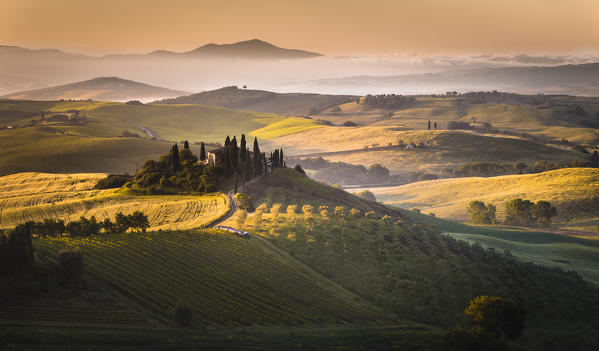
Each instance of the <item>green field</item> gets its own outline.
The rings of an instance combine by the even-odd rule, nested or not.
[[[405,208],[418,208],[427,213],[433,213],[439,217],[463,221],[469,221],[467,209],[469,203],[474,200],[479,200],[496,205],[498,219],[503,220],[505,213],[505,203],[512,199],[520,197],[535,202],[541,200],[550,201],[557,209],[556,223],[574,226],[578,223],[597,219],[599,215],[599,169],[593,168],[565,168],[558,170],[534,174],[512,175],[485,178],[477,177],[453,178],[428,181],[413,183],[395,187],[380,187],[368,188],[374,193],[378,200],[384,203]],[[357,192],[365,189],[351,189]]]
[[[99,220],[106,218],[114,219],[117,212],[129,214],[139,210],[149,218],[150,230],[169,229],[190,229],[208,225],[226,214],[230,207],[229,200],[224,194],[136,196],[125,193],[117,189],[98,190],[93,188],[98,180],[106,176],[105,174],[65,174],[21,173],[8,176],[0,177],[0,229],[9,228],[27,221],[41,221],[47,218],[69,221],[78,220],[80,216],[89,217],[94,216]]]

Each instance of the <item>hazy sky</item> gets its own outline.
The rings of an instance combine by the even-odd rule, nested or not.
[[[255,38],[262,39],[283,47],[311,50],[331,55],[417,53],[425,54],[530,53],[560,54],[582,52],[599,52],[599,0],[322,0],[262,0],[246,1],[224,0],[177,0],[161,1],[139,0],[0,0],[0,44],[39,48],[50,47],[93,54],[143,52],[159,49],[186,51],[210,42],[227,43]]]

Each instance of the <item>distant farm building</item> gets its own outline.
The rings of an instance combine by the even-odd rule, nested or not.
[[[231,145],[228,145],[208,152],[207,151],[206,160],[202,163],[214,166],[222,162],[223,159],[226,152],[232,153],[232,149]],[[246,152],[248,158],[253,159],[253,153],[247,149]],[[239,158],[241,153],[238,151]]]

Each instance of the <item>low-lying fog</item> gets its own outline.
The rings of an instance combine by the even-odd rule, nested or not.
[[[565,93],[585,95],[598,95],[598,65],[589,65],[585,72],[577,75],[569,71],[565,79],[559,75],[549,75],[542,67],[598,62],[597,56],[501,56],[487,55],[456,57],[446,56],[401,55],[378,57],[324,57],[278,61],[262,60],[177,58],[143,55],[93,57],[52,52],[36,54],[8,53],[0,49],[0,96],[14,92],[75,82],[99,76],[117,76],[153,85],[192,92],[214,89],[229,85],[246,86],[251,89],[261,89],[282,92],[309,92],[347,94],[392,93],[400,94],[443,93],[448,90],[507,90],[528,93]],[[500,69],[507,67],[533,67],[537,68],[517,71],[512,68],[506,71]]]

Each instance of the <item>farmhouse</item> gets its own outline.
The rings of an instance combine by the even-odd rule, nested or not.
[[[222,162],[224,156],[227,152],[231,153],[232,145],[228,145],[208,152],[207,153],[206,159],[203,163],[214,166]],[[253,152],[246,150],[247,157],[253,159]],[[240,157],[241,152],[238,152],[239,156]]]

